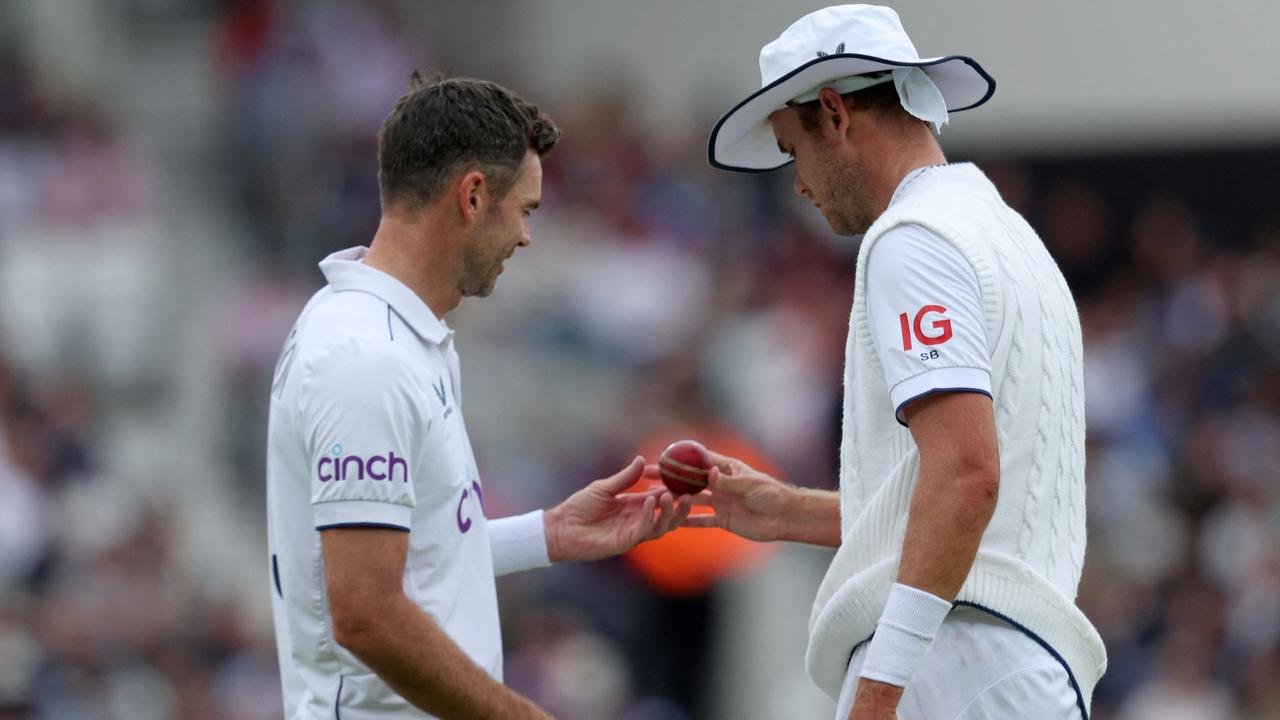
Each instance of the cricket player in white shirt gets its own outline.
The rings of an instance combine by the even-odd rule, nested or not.
[[[948,164],[934,136],[952,112],[979,106],[994,93],[994,82],[976,61],[964,56],[921,58],[891,8],[846,4],[817,11],[797,21],[759,53],[763,86],[722,118],[710,136],[710,162],[721,169],[760,172],[795,163],[794,191],[812,202],[840,235],[861,235],[847,348],[839,493],[802,490],[770,478],[731,458],[719,457],[707,491],[695,501],[714,508],[714,515],[689,517],[687,526],[721,526],[757,540],[792,540],[839,548],[814,602],[806,663],[811,676],[837,703],[837,720],[1086,719],[1092,690],[1105,669],[1105,650],[1095,629],[1074,604],[1085,549],[1084,436],[1081,335],[1076,307],[1064,279],[1039,238],[973,164]]]
[[[546,718],[544,711],[502,684],[502,650],[494,576],[565,560],[597,559],[617,554],[678,526],[689,510],[667,492],[623,493],[647,472],[641,457],[610,478],[594,482],[551,510],[489,521],[484,513],[484,489],[464,424],[458,356],[443,316],[466,296],[487,296],[513,251],[530,243],[526,219],[541,201],[541,159],[558,141],[558,129],[537,108],[492,83],[454,78],[426,83],[415,73],[412,89],[398,101],[379,134],[379,180],[383,218],[370,246],[337,252],[320,264],[328,283],[303,310],[282,351],[271,392],[267,489],[272,600],[287,720],[381,720],[419,718]]]

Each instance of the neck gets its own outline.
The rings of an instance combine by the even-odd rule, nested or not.
[[[447,225],[434,218],[435,213],[429,210],[414,216],[398,214],[383,215],[364,262],[368,266],[392,276],[413,291],[430,309],[437,318],[441,318],[459,304],[462,295],[457,284],[463,262],[459,250],[462,244],[445,229]]]
[[[922,124],[898,142],[888,147],[881,164],[883,171],[880,175],[874,191],[877,217],[886,210],[892,197],[904,178],[914,170],[929,166],[945,164],[947,160],[932,133],[926,125]]]

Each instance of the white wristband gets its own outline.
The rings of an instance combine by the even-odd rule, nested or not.
[[[867,650],[860,677],[878,681],[901,687],[908,685],[920,661],[932,642],[939,628],[952,607],[952,603],[922,590],[895,582],[891,589],[888,600]]]
[[[523,515],[489,520],[488,525],[495,577],[550,565],[545,535],[543,511],[537,510]]]

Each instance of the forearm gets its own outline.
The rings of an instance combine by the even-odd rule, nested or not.
[[[995,509],[998,492],[998,477],[988,472],[974,471],[959,473],[943,468],[923,467],[911,502],[898,577],[898,582],[950,601],[954,600],[971,569],[982,537]]]
[[[390,600],[365,622],[351,631],[339,641],[372,669],[395,691],[415,706],[444,720],[482,718],[530,720],[544,720],[550,717],[530,701],[498,682],[472,661],[434,621],[406,597],[400,596]]]
[[[833,548],[838,547],[841,543],[840,508],[840,497],[838,492],[800,488],[793,489],[781,520],[778,540],[804,543]]]

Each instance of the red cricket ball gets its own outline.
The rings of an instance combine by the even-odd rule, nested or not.
[[[709,472],[713,464],[708,450],[701,444],[692,440],[681,440],[671,444],[662,453],[659,460],[659,468],[662,481],[675,495],[696,494],[707,487]]]

